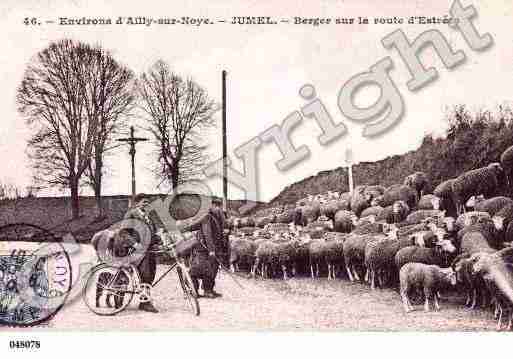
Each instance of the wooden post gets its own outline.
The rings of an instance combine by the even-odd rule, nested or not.
[[[353,171],[352,167],[353,161],[353,156],[351,148],[347,148],[345,152],[345,161],[348,168],[348,176],[349,188],[349,192],[352,193],[354,189]]]
[[[226,131],[227,133],[226,124],[226,79],[227,73],[224,69],[222,72],[222,140],[223,162],[223,208],[225,212],[227,211],[228,191],[227,168],[227,140]]]

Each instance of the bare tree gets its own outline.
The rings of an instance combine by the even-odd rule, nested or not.
[[[99,123],[96,118],[88,116],[86,102],[88,82],[91,76],[91,64],[94,63],[97,52],[89,45],[69,40],[63,40],[54,43],[37,54],[28,66],[17,92],[17,101],[20,113],[24,115],[29,126],[33,127],[35,132],[28,142],[28,153],[33,165],[35,179],[38,183],[70,189],[73,219],[79,217],[79,186],[81,177],[88,166]]]
[[[204,130],[215,125],[213,115],[217,107],[214,101],[210,99],[205,89],[191,79],[184,80],[178,75],[170,71],[169,66],[164,62],[159,60],[145,73],[141,75],[137,84],[138,91],[141,101],[141,107],[147,116],[148,130],[153,134],[158,162],[156,173],[161,180],[170,184],[173,189],[183,182],[200,177],[201,171],[207,160],[206,151],[206,146],[201,136],[204,135]]]
[[[85,103],[87,115],[91,121],[98,122],[97,137],[93,144],[91,158],[85,171],[87,184],[94,190],[98,218],[104,215],[101,195],[103,178],[105,169],[105,157],[117,147],[114,143],[114,136],[126,129],[126,119],[130,116],[135,100],[132,83],[134,77],[131,71],[114,60],[110,54],[101,48],[96,48],[94,61],[90,65],[88,73],[90,77],[86,83],[86,92]]]

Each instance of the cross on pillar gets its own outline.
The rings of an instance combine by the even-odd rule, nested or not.
[[[117,141],[129,143],[130,147],[129,153],[131,157],[131,166],[132,186],[131,188],[132,192],[131,203],[133,206],[135,199],[136,191],[135,168],[135,158],[136,150],[135,145],[139,142],[144,141],[148,141],[148,138],[136,137],[134,136],[135,131],[133,125],[130,128],[130,137],[118,139]]]

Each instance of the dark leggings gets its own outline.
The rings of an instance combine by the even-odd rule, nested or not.
[[[142,283],[152,284],[155,278],[156,272],[156,259],[154,253],[147,253],[139,265],[138,268],[141,280],[141,284]]]
[[[191,267],[190,274],[194,282],[196,289],[198,289],[198,279],[202,279],[202,287],[204,291],[212,291],[215,285],[215,279],[217,275],[218,269],[218,264],[216,258],[210,257],[207,251],[201,248],[196,248],[193,252],[191,263]]]

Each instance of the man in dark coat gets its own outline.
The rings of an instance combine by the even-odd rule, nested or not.
[[[196,289],[199,289],[199,280],[201,280],[205,298],[215,298],[222,295],[214,291],[215,281],[217,274],[219,265],[218,261],[225,247],[223,231],[225,226],[225,215],[221,207],[222,203],[215,198],[212,202],[213,206],[209,210],[208,214],[203,217],[199,222],[191,226],[190,230],[198,230],[197,234],[199,243],[193,250],[192,254],[190,274]]]
[[[141,301],[139,305],[140,310],[157,313],[158,311],[151,302],[151,293],[150,289],[156,274],[156,258],[155,254],[148,250],[145,255],[138,265],[138,267],[141,283],[146,284],[145,289],[140,297]],[[125,214],[124,219],[136,219],[141,221],[147,225],[151,233],[151,242],[148,249],[156,245],[160,244],[160,238],[156,235],[157,227],[156,221],[145,211],[150,203],[145,194],[138,194],[135,199],[134,204]]]

